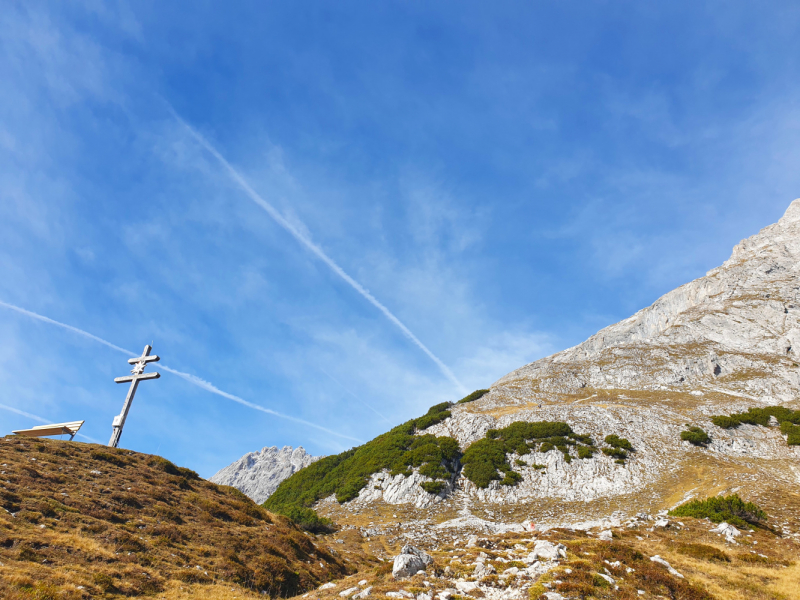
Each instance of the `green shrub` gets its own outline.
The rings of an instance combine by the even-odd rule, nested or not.
[[[716,425],[723,428],[735,428],[742,424],[747,424],[765,426],[769,425],[770,417],[775,417],[779,423],[786,422],[790,422],[794,424],[800,424],[800,411],[796,411],[780,406],[769,406],[760,408],[749,408],[747,412],[741,413],[735,413],[728,416],[722,415],[712,417],[712,422]]]
[[[422,474],[435,479],[446,479],[454,472],[460,453],[458,444],[453,438],[414,434],[449,417],[451,403],[442,403],[433,407],[423,416],[398,426],[365,444],[337,455],[326,457],[315,462],[283,481],[263,505],[267,509],[287,516],[299,523],[317,527],[316,514],[310,507],[317,501],[333,494],[339,502],[345,502],[356,497],[372,475],[386,469],[395,474],[410,474],[412,468],[418,467]]]
[[[605,455],[621,460],[625,461],[624,460],[628,455],[626,451],[620,448],[603,448],[602,451]]]
[[[723,415],[717,416],[712,416],[712,423],[717,426],[721,428],[726,429],[736,428],[742,423],[736,419],[732,417]]]
[[[439,494],[444,487],[445,487],[445,483],[441,481],[431,481],[429,482],[424,482],[420,484],[421,488],[427,492],[433,494]]]
[[[299,507],[295,506],[290,508],[283,514],[300,527],[308,531],[315,533],[329,533],[335,530],[333,523],[330,519],[321,517],[312,509],[304,507]]]
[[[588,446],[578,446],[578,458],[582,459],[586,459],[591,458],[594,454],[595,448]]]
[[[570,447],[577,446],[580,457],[583,440],[591,438],[574,434],[568,424],[561,422],[516,422],[503,429],[497,430],[493,429],[488,431],[485,438],[474,443],[467,449],[461,459],[464,476],[480,488],[486,488],[493,480],[499,480],[502,485],[514,485],[521,480],[521,476],[513,470],[507,459],[507,454],[525,455],[538,448],[538,452],[547,452],[556,448],[563,453],[566,461],[571,461]]]
[[[708,498],[704,500],[693,500],[681,505],[669,512],[669,516],[684,517],[707,518],[716,524],[724,521],[739,527],[744,527],[749,523],[759,525],[768,518],[766,514],[760,507],[753,503],[743,501],[736,493],[728,496],[719,496]]]
[[[708,443],[712,440],[703,429],[695,426],[690,426],[688,430],[680,433],[681,440],[688,441],[694,445],[701,446]]]
[[[789,446],[800,445],[800,426],[795,425],[788,421],[784,421],[781,425],[781,433],[787,436],[787,443]]]
[[[788,436],[787,445],[800,445],[800,410],[796,411],[780,406],[768,406],[761,408],[749,408],[747,412],[741,413],[735,413],[728,416],[720,415],[711,418],[714,425],[727,429],[736,428],[745,423],[753,425],[769,426],[770,417],[774,417],[781,425],[781,432]]]
[[[490,391],[489,389],[480,389],[482,390],[477,390],[468,395],[457,402],[459,404],[471,402],[479,399]]]
[[[632,444],[625,438],[621,438],[615,434],[607,435],[604,440],[606,444],[610,445],[614,448],[628,450],[633,450]]]

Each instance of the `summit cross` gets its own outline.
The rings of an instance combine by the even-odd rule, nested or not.
[[[117,383],[131,382],[121,413],[114,417],[112,425],[112,434],[108,446],[111,447],[118,447],[119,440],[134,396],[138,387],[139,382],[143,380],[156,379],[160,377],[159,372],[148,373],[144,373],[145,366],[151,362],[156,362],[160,360],[158,356],[150,354],[152,347],[146,344],[142,356],[128,359],[128,363],[134,365],[129,376],[118,377],[113,380]]]

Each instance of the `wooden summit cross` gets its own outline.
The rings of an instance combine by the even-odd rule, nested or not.
[[[128,359],[128,363],[135,365],[131,371],[131,375],[116,378],[113,380],[117,383],[131,382],[121,413],[114,417],[112,425],[113,429],[108,447],[118,447],[119,440],[134,396],[136,392],[139,382],[143,380],[156,379],[160,377],[159,372],[147,373],[143,373],[147,363],[159,361],[159,357],[155,355],[149,356],[152,349],[151,345],[146,345],[144,349],[143,353],[140,357]]]

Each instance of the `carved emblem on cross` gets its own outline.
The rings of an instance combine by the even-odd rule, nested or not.
[[[112,434],[108,446],[113,447],[118,447],[119,440],[134,396],[138,387],[140,381],[160,378],[159,372],[144,373],[145,366],[151,362],[156,362],[160,360],[158,356],[150,354],[152,347],[146,344],[142,356],[128,359],[128,363],[134,365],[129,376],[118,377],[113,380],[117,383],[131,382],[121,413],[114,417],[112,425]]]

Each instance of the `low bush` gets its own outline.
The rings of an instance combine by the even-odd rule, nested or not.
[[[467,396],[458,401],[457,404],[468,403],[479,399],[490,391],[489,389],[481,389],[473,392]]]
[[[415,434],[450,417],[450,403],[446,402],[434,406],[423,416],[400,425],[365,444],[337,455],[327,457],[315,462],[283,481],[263,505],[266,509],[285,515],[305,527],[304,523],[316,528],[315,513],[310,507],[317,501],[333,494],[340,503],[355,498],[367,483],[371,475],[386,469],[393,474],[411,475],[411,468],[420,468],[420,473],[435,480],[448,478],[455,470],[460,454],[458,444],[453,438]]]
[[[614,448],[629,450],[633,450],[632,444],[625,438],[621,438],[615,434],[612,434],[605,437],[604,442]]]
[[[602,448],[603,454],[615,459],[616,464],[624,465],[629,451],[633,451],[633,447],[629,440],[622,438],[615,434],[611,434],[604,437],[604,442],[612,447],[609,448]]]
[[[792,422],[784,421],[781,425],[781,433],[787,436],[787,443],[789,446],[800,445],[800,426],[794,425]]]
[[[731,416],[719,415],[711,417],[712,423],[717,426],[724,429],[729,429],[738,427],[742,423]]]
[[[441,481],[432,481],[428,482],[421,482],[420,487],[425,491],[432,494],[439,494],[445,486],[445,483]]]
[[[731,562],[730,557],[724,552],[710,545],[693,543],[683,544],[677,547],[677,552],[697,559],[721,562]]]
[[[603,448],[602,450],[603,454],[616,459],[625,461],[623,460],[627,458],[628,454],[625,450],[618,448]]]
[[[492,481],[497,480],[503,485],[514,485],[521,480],[521,476],[513,470],[507,459],[508,454],[526,455],[533,451],[547,452],[556,448],[563,453],[566,461],[571,461],[570,448],[576,445],[580,458],[590,458],[594,452],[581,451],[587,441],[592,442],[590,437],[575,434],[567,423],[559,422],[516,422],[503,429],[497,430],[493,429],[488,431],[485,438],[475,442],[467,449],[461,459],[464,476],[481,488],[486,488]]]
[[[687,441],[696,446],[702,446],[710,442],[711,440],[710,436],[701,428],[694,426],[690,426],[688,430],[681,432],[680,436],[682,440]]]
[[[736,428],[743,424],[747,424],[763,426],[769,426],[771,417],[775,418],[781,426],[781,432],[787,436],[787,444],[791,446],[800,444],[800,410],[795,411],[782,406],[775,405],[759,408],[749,408],[747,412],[713,416],[712,423],[717,426],[726,429]]]
[[[312,509],[304,507],[299,507],[295,506],[289,508],[284,514],[297,525],[302,528],[313,533],[329,533],[335,530],[333,523],[330,519],[321,517]]]
[[[749,408],[747,412],[741,413],[735,413],[728,416],[724,415],[720,415],[712,417],[712,422],[717,426],[728,429],[737,427],[742,424],[747,424],[763,426],[769,426],[770,417],[775,417],[779,423],[788,422],[798,425],[800,424],[800,411],[794,411],[785,407],[776,405],[759,408]]]
[[[768,518],[765,512],[756,504],[743,501],[736,493],[728,496],[718,496],[700,500],[693,500],[681,505],[669,512],[670,516],[682,517],[707,518],[716,524],[724,521],[739,527],[744,527],[748,524],[760,525]]]

